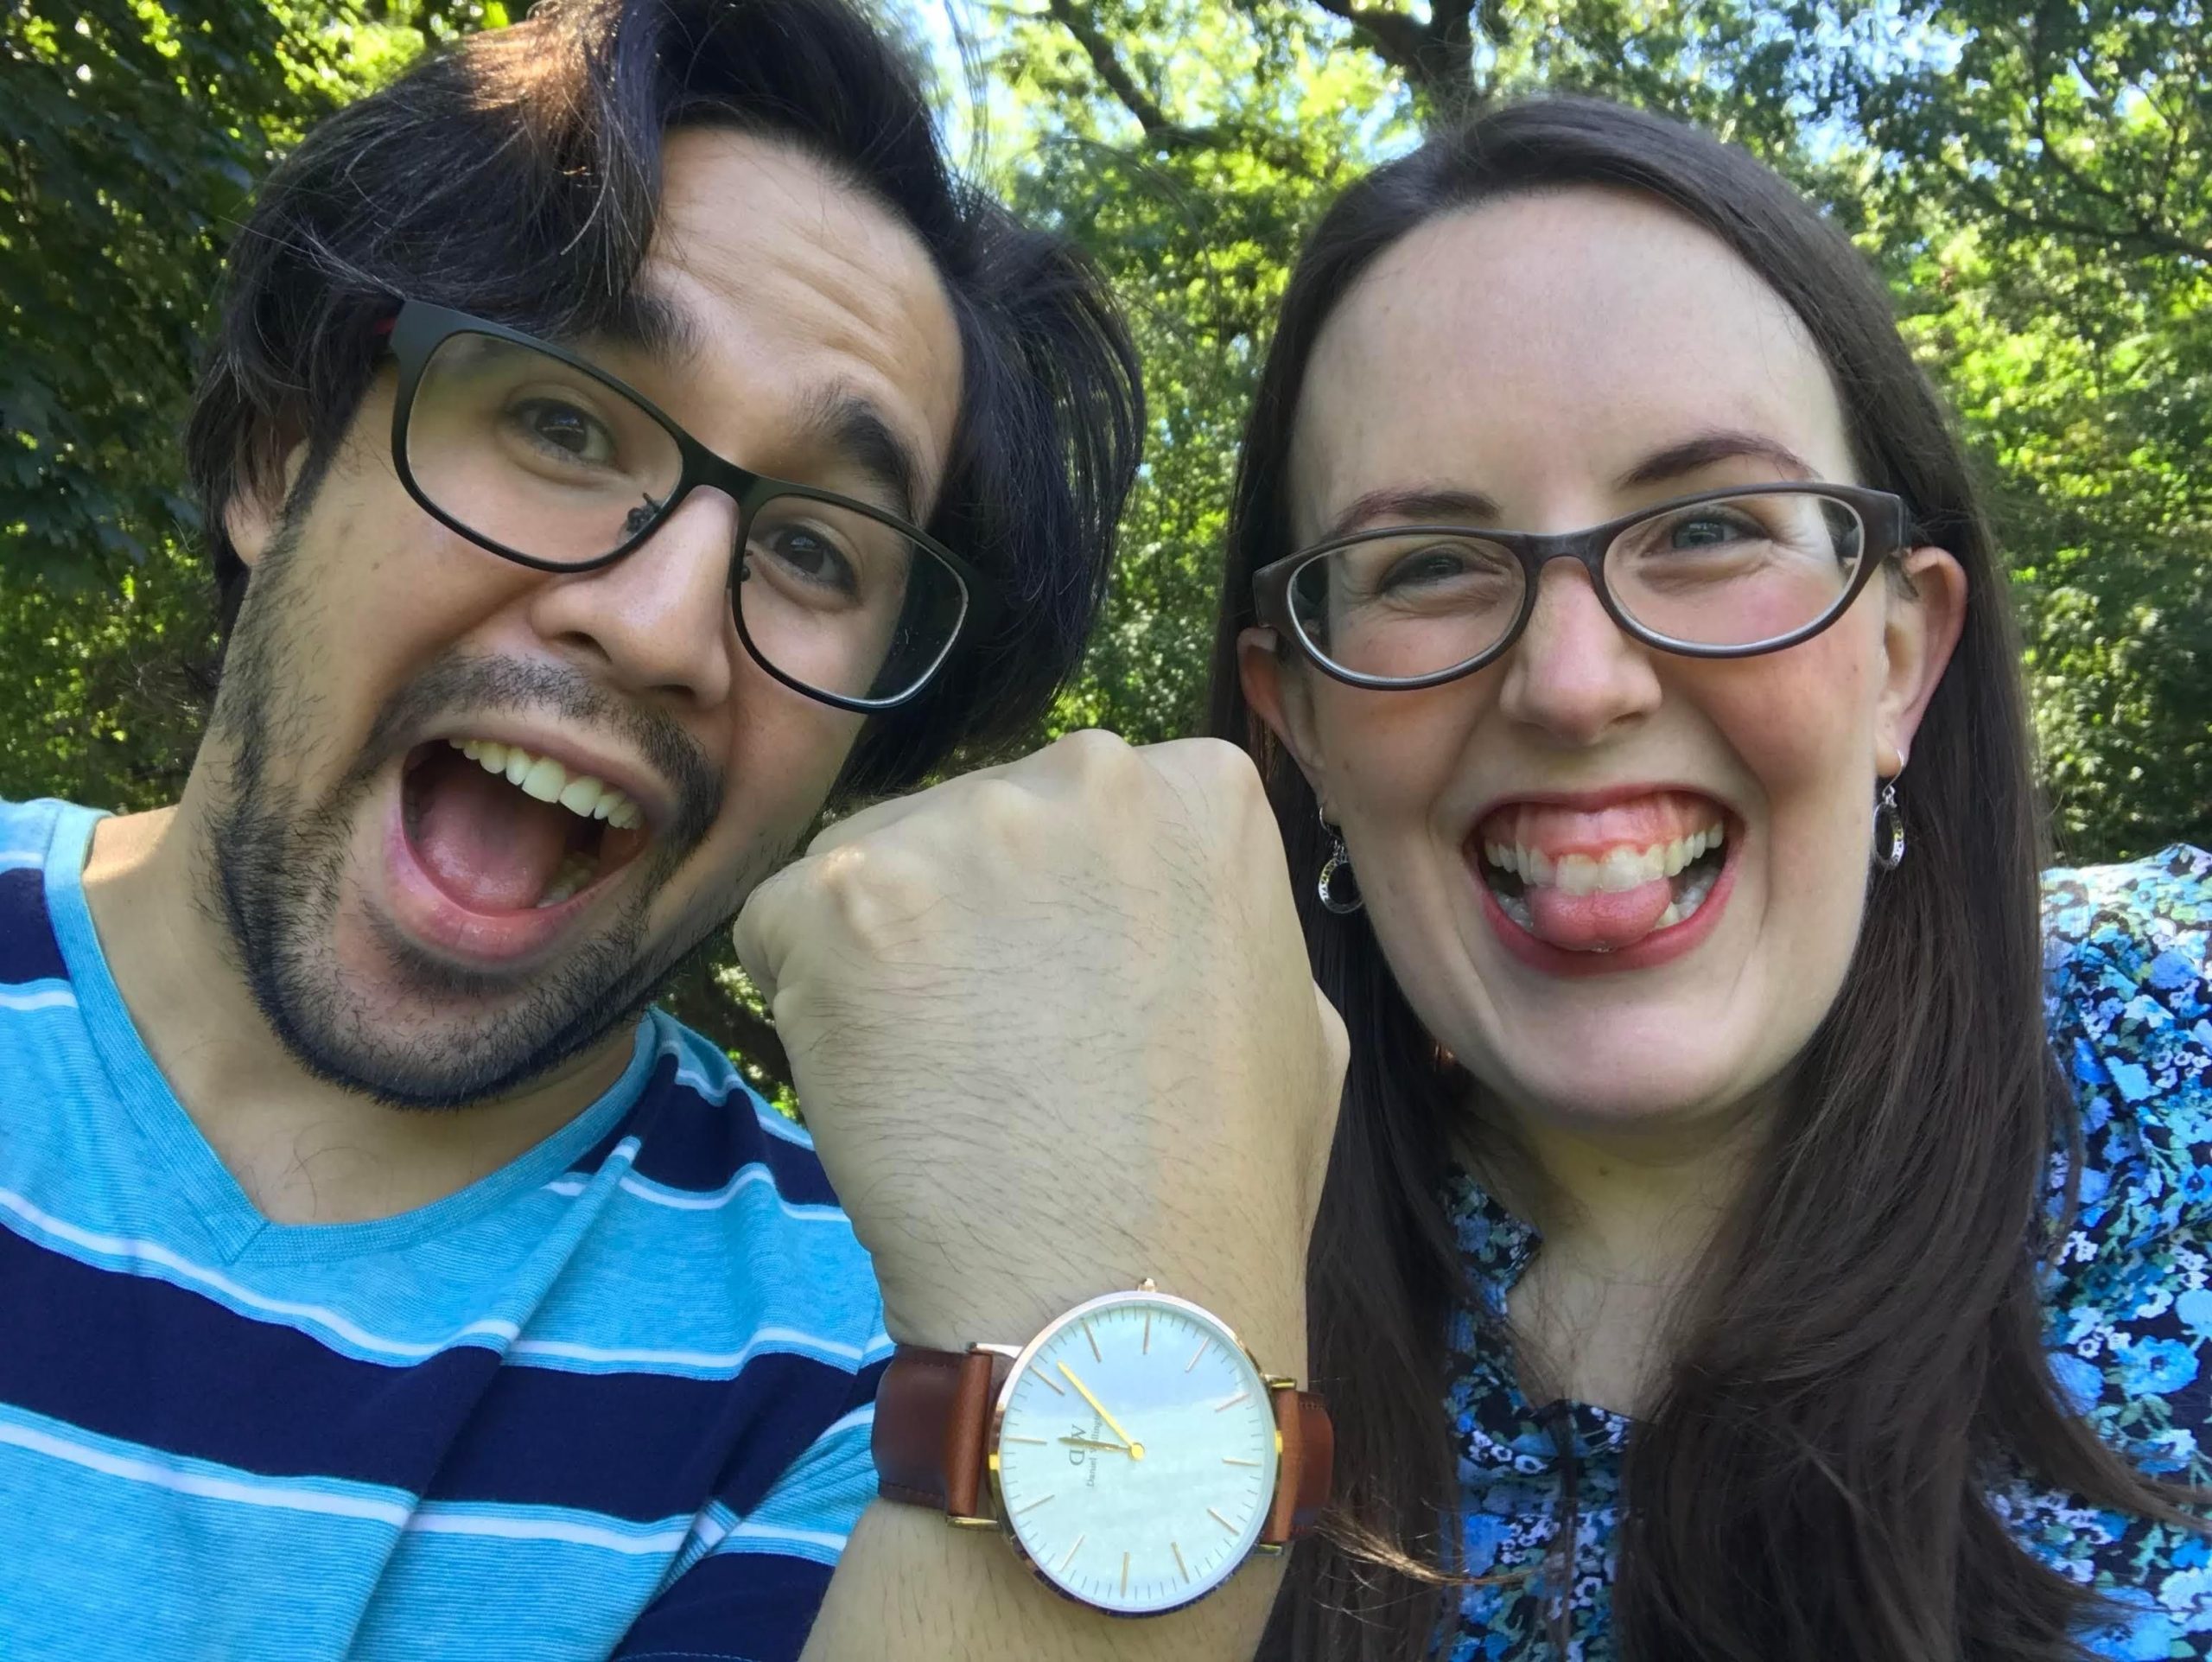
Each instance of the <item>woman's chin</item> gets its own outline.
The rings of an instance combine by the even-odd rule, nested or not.
[[[1512,1043],[1478,1060],[1464,1057],[1478,1082],[1516,1118],[1595,1137],[1654,1133],[1723,1117],[1758,1092],[1759,1059],[1745,1055],[1738,1067],[1717,1050],[1714,1011],[1685,1010],[1641,1011],[1635,1035],[1592,1030],[1587,1024],[1551,1023],[1545,1033],[1521,1032]]]

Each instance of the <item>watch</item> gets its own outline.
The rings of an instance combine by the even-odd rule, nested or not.
[[[1198,1304],[1158,1292],[1148,1279],[1133,1291],[1114,1292],[1075,1306],[1021,1347],[974,1342],[963,1353],[899,1346],[880,1385],[872,1442],[883,1497],[944,1511],[955,1526],[1004,1531],[1035,1574],[1063,1595],[1115,1615],[1152,1616],[1185,1607],[1219,1587],[1253,1551],[1274,1551],[1310,1526],[1329,1498],[1334,1432],[1321,1399],[1264,1372],[1224,1322]]]

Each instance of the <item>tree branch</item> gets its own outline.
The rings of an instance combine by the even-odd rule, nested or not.
[[[1413,78],[1422,73],[1422,52],[1425,42],[1425,29],[1409,15],[1359,5],[1350,0],[1313,0],[1320,9],[1348,22],[1368,36],[1377,54]]]
[[[1986,183],[1955,163],[1945,162],[1945,170],[1962,190],[1990,211],[2020,229],[2037,235],[2058,236],[2143,253],[2171,254],[2201,263],[2212,264],[2212,245],[2199,244],[2147,223],[2131,228],[2091,223],[2040,213],[2005,200]]]
[[[1319,9],[1350,23],[1386,62],[1401,70],[1438,120],[1449,124],[1478,100],[1472,76],[1472,22],[1478,0],[1434,0],[1429,22],[1422,23],[1408,14],[1362,5],[1355,0],[1313,0]],[[1485,34],[1494,38],[1502,26],[1487,10],[1481,22]]]
[[[1110,41],[1075,0],[1047,0],[1047,13],[1064,27],[1086,54],[1101,81],[1140,124],[1152,143],[1168,148],[1184,148],[1205,142],[1205,134],[1175,123],[1152,97],[1142,89],[1122,63]]]

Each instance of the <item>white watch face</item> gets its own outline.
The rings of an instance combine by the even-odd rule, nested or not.
[[[1062,1591],[1109,1611],[1131,1615],[1167,1612],[1213,1589],[1241,1563],[1263,1530],[1276,1483],[1277,1452],[1273,1404],[1263,1378],[1226,1328],[1198,1306],[1154,1293],[1116,1294],[1077,1308],[1039,1337],[1007,1382],[996,1449],[998,1487],[1010,1529],[1039,1571]]]

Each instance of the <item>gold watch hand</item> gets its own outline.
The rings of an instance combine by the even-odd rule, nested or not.
[[[1116,1442],[1109,1442],[1089,1439],[1070,1436],[1058,1439],[1062,1443],[1090,1449],[1128,1454],[1134,1454],[1136,1445]]]
[[[1144,1456],[1142,1445],[1131,1436],[1100,1403],[1065,1361],[1058,1361],[1056,1366],[1100,1417],[1106,1424],[1127,1446],[1133,1458],[1141,1459]]]

